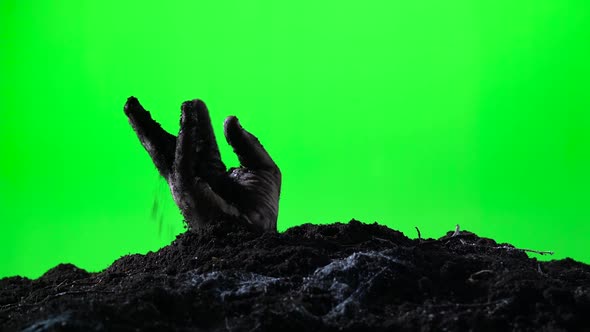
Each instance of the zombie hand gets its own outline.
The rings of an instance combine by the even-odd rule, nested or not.
[[[230,220],[243,221],[261,231],[276,231],[281,180],[280,170],[255,136],[243,129],[235,116],[228,116],[224,123],[224,133],[227,140],[237,155],[241,166],[227,170],[221,159],[208,111],[204,103],[199,99],[183,102],[181,110],[180,130],[177,137],[165,131],[140,104],[136,97],[129,97],[124,109],[129,121],[159,172],[167,181],[175,201],[191,229],[198,229],[213,222],[221,220]]]

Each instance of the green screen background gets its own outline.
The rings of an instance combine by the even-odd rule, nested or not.
[[[356,218],[365,222],[377,221],[415,238],[417,225],[425,237],[439,237],[459,223],[461,228],[524,248],[556,251],[554,258],[570,257],[590,263],[587,236],[590,232],[590,93],[590,3],[584,0],[406,1],[165,1],[1,1],[0,34],[0,276],[18,275],[36,277],[60,262],[70,262],[91,271],[101,270],[121,255],[159,249],[185,229],[167,188],[128,123],[122,109],[127,97],[134,94],[171,133],[177,133],[181,101],[201,97],[208,105],[225,161],[232,167],[238,162],[221,135],[224,116],[236,114],[246,128],[256,134],[282,169],[283,177],[279,230],[307,222],[328,223]]]

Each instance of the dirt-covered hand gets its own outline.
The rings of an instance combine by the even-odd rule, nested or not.
[[[227,170],[221,159],[208,111],[204,103],[197,99],[182,103],[181,111],[180,130],[177,137],[165,131],[140,104],[136,97],[129,97],[124,109],[129,121],[159,172],[168,182],[175,201],[191,229],[198,229],[210,223],[222,220],[232,220],[243,221],[262,231],[276,231],[281,180],[280,170],[256,137],[241,127],[238,119],[234,116],[227,117],[224,123],[224,133],[227,140],[237,155],[241,166]]]

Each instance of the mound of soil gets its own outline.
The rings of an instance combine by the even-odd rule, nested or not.
[[[292,228],[281,234],[255,234],[236,225],[221,224],[201,231],[182,234],[170,245],[156,252],[122,257],[101,273],[89,273],[69,264],[59,265],[36,280],[14,277],[0,280],[0,325],[4,330],[45,331],[410,331],[506,331],[590,330],[590,266],[568,259],[541,263],[509,245],[500,245],[491,239],[481,238],[470,232],[450,233],[437,240],[411,240],[399,232],[377,224],[364,224],[353,220],[347,224],[315,225],[308,224]]]

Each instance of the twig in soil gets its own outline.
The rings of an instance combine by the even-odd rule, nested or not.
[[[509,250],[515,250],[524,252],[528,252],[535,253],[541,255],[554,255],[554,252],[552,251],[541,251],[537,250],[529,249],[516,248],[507,246],[501,246],[498,248]]]
[[[418,240],[422,241],[420,240],[422,240],[421,233],[418,227],[416,226],[415,228],[417,232],[418,236]]]
[[[470,275],[470,277],[466,280],[469,282],[474,283],[480,280],[489,278],[491,276],[495,273],[494,272],[493,270],[485,269],[486,270],[481,270],[474,273]]]
[[[542,251],[530,249],[517,248],[505,245],[492,247],[478,245],[476,244],[468,243],[462,239],[460,239],[460,242],[465,245],[469,245],[475,247],[496,249],[501,249],[509,251],[513,251],[528,252],[535,253],[541,255],[552,255],[555,253],[552,251]]]
[[[460,225],[458,224],[456,224],[455,230],[453,234],[452,233],[451,237],[454,237],[460,234]]]
[[[388,243],[395,246],[395,245],[392,241],[385,239],[374,236],[372,236],[372,239],[377,240],[379,241]]]
[[[461,308],[473,308],[490,306],[491,305],[506,304],[510,303],[510,299],[499,299],[499,300],[487,302],[485,303],[454,303],[435,305],[430,306],[433,308],[437,308],[454,307],[458,309]]]
[[[69,281],[68,279],[64,279],[64,280],[54,287],[54,290],[56,290],[65,283]]]
[[[5,312],[3,311],[8,311],[14,308],[19,307],[31,307],[38,306],[50,300],[66,295],[82,294],[95,293],[116,293],[113,291],[107,291],[87,290],[82,291],[66,291],[51,295],[49,295],[42,300],[34,303],[13,303],[0,306],[0,311]]]

